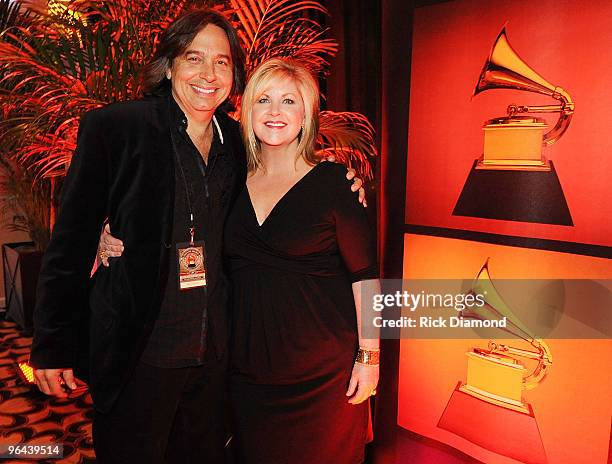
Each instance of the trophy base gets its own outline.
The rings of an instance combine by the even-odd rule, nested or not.
[[[510,169],[477,169],[478,160],[475,160],[452,214],[458,216],[463,216],[525,222],[574,226],[573,221],[560,183],[553,162],[548,160],[550,171],[529,169],[522,170]]]
[[[533,414],[528,404],[517,401],[492,394],[488,392],[466,384],[461,384],[459,388],[460,391],[470,395],[481,400],[486,401],[492,404],[526,414]]]
[[[505,406],[499,406],[487,401],[483,401],[475,396],[461,391],[459,382],[452,394],[438,423],[438,427],[455,434],[489,451],[529,464],[547,464],[548,462],[538,426],[531,406],[527,404],[528,413],[518,412]]]
[[[551,171],[551,166],[549,161],[545,158],[537,160],[511,159],[500,159],[488,160],[483,156],[478,159],[475,169],[480,170],[495,170],[518,171]]]

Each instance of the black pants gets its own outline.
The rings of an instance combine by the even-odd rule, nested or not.
[[[95,411],[93,429],[94,447],[99,464],[174,463],[223,464],[226,437],[225,416],[226,392],[226,361],[206,360],[204,366],[181,368],[160,368],[140,363],[110,412],[103,414]]]

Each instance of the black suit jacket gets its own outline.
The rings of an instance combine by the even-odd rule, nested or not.
[[[84,366],[80,360],[87,359],[89,366],[89,385],[96,407],[102,411],[109,410],[141,355],[159,310],[168,250],[164,244],[171,243],[174,200],[174,169],[167,96],[114,104],[85,114],[81,120],[76,150],[64,183],[59,213],[48,249],[45,254],[39,279],[34,317],[35,330],[30,362],[36,368],[74,368],[82,373]],[[112,260],[109,268],[100,268],[91,280],[90,274],[104,218],[108,218],[112,232],[124,241],[125,249],[122,259]],[[244,183],[246,169],[243,148],[237,123],[218,111],[217,118],[238,174],[236,184]]]

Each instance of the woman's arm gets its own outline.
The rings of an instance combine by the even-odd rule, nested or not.
[[[356,200],[357,195],[346,188],[348,181],[340,182],[344,174],[341,167],[337,167],[331,180],[338,184],[329,189],[333,196],[333,214],[335,222],[338,247],[352,283],[352,289],[355,306],[359,345],[347,392],[350,404],[357,404],[363,402],[373,394],[378,381],[379,335],[377,331],[368,330],[364,334],[362,322],[371,326],[374,315],[368,296],[375,292],[379,292],[378,271],[374,235],[365,211]]]
[[[364,291],[369,295],[380,292],[380,284],[378,279],[354,282],[352,288],[355,303],[357,324],[359,339],[359,352],[353,368],[349,385],[346,395],[350,397],[349,404],[359,404],[375,394],[379,378],[379,330],[372,326],[364,337],[363,324],[370,324],[375,316],[371,303],[363,300]],[[367,292],[363,289],[367,285]]]

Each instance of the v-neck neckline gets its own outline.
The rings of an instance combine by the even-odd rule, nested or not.
[[[314,166],[292,185],[276,202],[268,214],[260,224],[248,186],[249,185],[245,185],[247,197],[253,217],[258,228],[260,230],[266,225],[269,219],[276,211],[279,207],[289,195],[293,191],[307,178],[316,170],[316,168],[322,164],[322,161]]]

